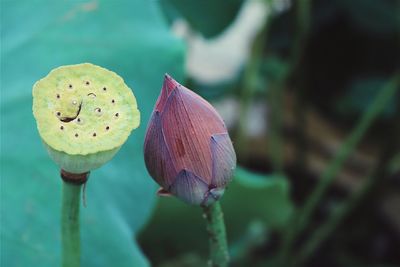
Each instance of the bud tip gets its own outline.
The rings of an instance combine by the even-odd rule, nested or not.
[[[163,90],[166,90],[167,96],[178,86],[181,85],[167,73],[165,73],[164,79]]]

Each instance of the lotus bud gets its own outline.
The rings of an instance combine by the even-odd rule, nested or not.
[[[236,155],[225,125],[222,119],[214,108],[205,100],[190,90],[181,85],[172,78],[166,74],[163,86],[150,120],[145,139],[144,149],[145,163],[150,174],[161,187],[160,193],[171,194],[190,204],[207,206],[220,198],[223,194],[224,190],[232,178],[232,174],[236,164]]]
[[[140,116],[134,95],[124,82],[122,78],[115,73],[95,65],[87,64],[82,64],[59,67],[50,72],[47,76],[37,82],[33,88],[33,113],[36,120],[39,133],[52,159],[60,166],[63,171],[76,174],[85,173],[97,168],[104,164],[114,156],[133,130],[139,126]]]

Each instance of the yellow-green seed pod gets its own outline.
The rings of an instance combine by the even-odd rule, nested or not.
[[[35,83],[33,90],[33,113],[36,120],[39,133],[52,159],[64,170],[71,173],[84,173],[99,167],[111,159],[127,139],[133,129],[138,128],[140,121],[140,114],[137,108],[136,100],[131,90],[117,74],[101,67],[87,63],[74,65],[64,66],[52,70],[47,76]]]

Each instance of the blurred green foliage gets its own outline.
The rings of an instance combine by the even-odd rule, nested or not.
[[[45,76],[51,69],[61,65],[89,62],[105,67],[118,73],[134,91],[142,117],[141,127],[135,131],[117,155],[110,163],[98,170],[92,172],[86,191],[87,207],[81,209],[82,235],[82,266],[148,266],[148,262],[141,252],[134,239],[135,234],[145,223],[155,202],[155,185],[148,175],[142,157],[142,144],[147,122],[161,86],[164,72],[168,72],[179,80],[183,77],[184,46],[182,42],[172,37],[165,24],[157,1],[44,1],[1,1],[1,262],[0,266],[58,266],[60,259],[60,202],[61,182],[58,169],[48,156],[41,142],[32,113],[32,87],[35,81]]]
[[[169,21],[171,22],[175,19],[181,17],[185,19],[195,31],[197,31],[207,38],[211,38],[216,36],[222,32],[234,19],[239,11],[242,4],[243,0],[228,0],[224,1],[202,0],[201,1],[195,0],[160,0],[161,5]]]

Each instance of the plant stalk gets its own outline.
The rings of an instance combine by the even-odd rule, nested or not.
[[[297,94],[298,102],[296,106],[296,115],[299,128],[299,138],[297,141],[299,149],[297,160],[298,166],[303,166],[305,160],[304,153],[306,144],[304,130],[306,126],[304,116],[304,107],[299,105],[304,104],[304,88],[300,88],[303,83],[298,80],[304,79],[304,69],[300,68],[300,64],[301,60],[304,55],[304,52],[311,25],[312,0],[300,0],[295,3],[296,10],[295,21],[296,22],[294,41],[291,49],[290,66],[286,72],[282,83],[286,87],[290,80],[294,75],[298,83],[298,89],[296,93]],[[279,253],[278,257],[281,263],[284,263],[288,257],[295,235],[296,219],[299,211],[295,210],[289,221],[287,228],[283,236],[282,244]]]
[[[80,202],[81,184],[76,184],[65,181],[63,181],[62,190],[62,198],[61,223],[62,227],[61,231],[62,247],[62,267],[80,267],[80,227],[79,218]]]
[[[307,261],[324,242],[333,234],[335,230],[343,221],[355,208],[362,200],[368,197],[374,197],[369,194],[372,189],[376,189],[379,185],[390,173],[391,162],[395,158],[399,143],[397,138],[400,134],[400,125],[395,123],[400,120],[400,107],[398,106],[395,112],[396,116],[392,120],[394,125],[384,140],[381,140],[381,144],[383,148],[376,167],[365,180],[358,190],[354,193],[346,200],[341,203],[333,212],[327,220],[327,221],[314,231],[310,237],[301,248],[298,254],[294,257],[293,266],[300,266],[306,263]]]
[[[394,95],[399,88],[400,80],[400,75],[397,75],[380,90],[374,100],[360,119],[357,124],[340,148],[334,159],[330,163],[328,167],[325,171],[316,187],[307,200],[302,210],[297,215],[295,219],[296,223],[292,223],[292,228],[288,230],[283,247],[284,253],[280,255],[286,257],[291,249],[293,243],[297,237],[304,229],[308,224],[312,215],[321,199],[342,168],[345,161],[361,140],[364,135],[377,117],[386,106],[386,105]]]
[[[246,120],[249,112],[249,108],[255,94],[257,85],[257,81],[259,77],[263,58],[263,50],[266,40],[268,32],[269,18],[267,18],[264,25],[262,29],[256,36],[252,45],[251,53],[249,59],[247,63],[244,71],[243,84],[242,89],[240,93],[240,108],[238,125],[236,141],[237,147],[242,151],[246,151],[242,148],[246,147]]]
[[[224,267],[228,266],[229,261],[229,257],[225,226],[224,221],[222,209],[219,200],[212,205],[203,207],[204,214],[207,224],[207,230],[209,238],[210,256],[210,266],[215,267]]]
[[[367,110],[363,115],[356,126],[340,148],[336,156],[323,174],[319,183],[305,204],[301,218],[300,218],[298,231],[302,231],[309,221],[311,215],[314,211],[321,199],[323,195],[332,183],[342,167],[345,161],[360,141],[375,119],[386,106],[390,99],[391,100],[399,86],[400,79],[400,75],[398,75],[383,87]]]
[[[328,222],[324,224],[313,232],[309,240],[301,247],[300,251],[296,257],[293,266],[299,266],[305,262],[312,254],[335,230],[338,226],[358,204],[361,200],[370,190],[375,177],[371,176],[367,177],[366,180],[359,190],[352,195],[348,200],[338,206],[329,217]]]
[[[305,47],[307,42],[306,42],[309,35],[310,28],[311,24],[311,14],[312,0],[300,0],[296,2],[296,15],[295,19],[296,27],[296,33],[295,35],[291,53],[291,69],[288,74],[291,75],[299,69],[299,65],[302,57],[303,57]]]

